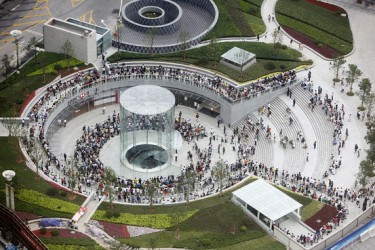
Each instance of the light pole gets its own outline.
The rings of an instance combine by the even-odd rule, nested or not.
[[[13,170],[7,170],[2,173],[3,176],[9,183],[10,184],[6,183],[6,206],[12,210],[15,210],[14,197],[14,189],[11,185],[11,182],[13,178],[16,174]]]
[[[18,69],[20,65],[19,58],[19,45],[20,37],[22,33],[22,31],[18,30],[12,30],[10,33],[11,36],[15,38],[14,42],[16,46],[16,59],[17,69]]]

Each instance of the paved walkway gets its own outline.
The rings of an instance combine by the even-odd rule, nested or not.
[[[331,177],[334,181],[336,186],[346,188],[353,188],[355,175],[358,170],[360,160],[364,158],[364,153],[359,159],[352,153],[354,144],[359,144],[361,148],[366,149],[366,144],[363,138],[366,133],[366,129],[362,121],[359,121],[354,118],[359,101],[358,97],[349,97],[342,93],[340,93],[338,87],[334,88],[331,83],[333,74],[329,70],[329,62],[312,51],[305,47],[302,51],[305,57],[313,60],[315,64],[312,70],[312,78],[316,86],[322,86],[324,90],[335,95],[335,101],[344,104],[348,114],[352,114],[352,118],[351,122],[346,122],[345,126],[348,127],[350,134],[350,141],[343,151],[343,165],[339,170],[337,174]],[[362,77],[368,77],[375,80],[375,72],[372,68],[372,64],[370,60],[375,57],[375,51],[373,48],[373,36],[375,28],[372,24],[375,23],[375,17],[373,14],[373,8],[365,9],[351,5],[349,1],[330,1],[343,7],[347,10],[351,24],[354,38],[354,52],[346,58],[347,62],[357,64],[360,69],[364,72]],[[86,122],[95,123],[101,119],[99,110],[92,110],[86,117],[82,116],[68,123],[67,129],[65,129],[66,133],[60,133],[61,150],[64,152],[72,148],[76,137],[81,129],[82,121],[90,116],[93,120],[85,120]],[[271,42],[271,33],[278,25],[274,22],[268,22],[267,15],[273,15],[276,0],[265,0],[261,10],[262,15],[267,28],[267,37],[263,34],[260,41],[267,42]],[[305,104],[299,104],[293,109],[293,113],[297,116],[307,138],[310,143],[317,137],[312,124],[308,122],[308,118],[300,105]],[[79,222],[79,229],[84,230],[86,226],[84,224],[95,210],[97,203],[96,201],[90,201],[87,205],[88,211]],[[282,160],[286,160],[282,150],[281,151],[277,142],[273,147],[273,160],[275,165]],[[310,166],[316,166],[319,161],[319,155],[315,152],[310,152]],[[314,176],[321,169],[304,167],[303,175]],[[348,205],[351,212],[349,216],[353,218],[361,212],[361,209],[356,209],[350,201]],[[255,41],[254,37],[250,39],[242,38],[233,38],[232,41]],[[227,154],[228,158],[227,160],[232,162],[237,157],[234,155]],[[212,120],[206,119],[208,126],[216,127]],[[280,98],[286,105],[290,106],[290,102],[283,97]],[[95,64],[98,68],[102,68],[100,58]],[[265,122],[270,124],[272,128],[276,128],[273,123],[265,118]],[[290,46],[298,50],[298,45],[296,41]],[[289,38],[284,38],[284,43],[289,46]],[[116,50],[112,49],[107,52],[107,57]],[[180,108],[185,109],[183,113],[189,114],[188,108],[182,107]],[[299,74],[301,76],[307,76],[307,71]],[[86,192],[89,193],[94,190],[87,189]],[[70,132],[68,128],[73,129],[78,129]],[[191,114],[194,118],[194,110]],[[261,162],[263,159],[255,159]],[[185,158],[182,153],[181,159]],[[229,38],[224,40],[231,41]],[[200,143],[204,144],[203,139]],[[201,116],[203,121],[205,118]]]

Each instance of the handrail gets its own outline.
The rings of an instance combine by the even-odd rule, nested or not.
[[[20,241],[27,249],[44,250],[49,250],[46,246],[24,223],[14,212],[10,210],[0,203],[0,212],[1,216],[0,225],[10,230],[15,237],[17,241]]]

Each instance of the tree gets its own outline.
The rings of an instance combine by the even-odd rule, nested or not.
[[[36,37],[32,36],[34,37],[31,37],[28,43],[27,48],[28,53],[32,52],[34,49],[34,57],[36,57],[36,52],[37,52],[35,47],[37,43],[37,41]]]
[[[339,76],[339,72],[341,68],[346,62],[346,60],[341,56],[336,58],[335,59],[335,60],[330,63],[330,69],[334,72],[335,76],[335,78],[333,78],[333,83],[335,87],[335,83],[340,81]]]
[[[369,79],[370,78],[363,78],[359,84],[359,94],[361,102],[361,106],[363,109],[364,105],[364,101],[365,102],[368,95],[371,94],[371,83]]]
[[[171,212],[173,213],[169,213],[168,215],[172,223],[176,228],[175,234],[175,238],[178,239],[180,238],[180,230],[179,225],[182,221],[184,216],[184,214],[180,212]]]
[[[194,187],[196,180],[196,172],[195,174],[194,170],[187,170],[184,175],[183,179],[184,187],[184,191],[186,199],[186,205],[188,208],[190,200],[191,186],[192,187]]]
[[[353,84],[358,81],[359,77],[362,75],[362,71],[359,69],[358,69],[357,65],[353,64],[349,64],[348,66],[349,68],[346,72],[347,77],[346,80],[349,85],[349,90],[348,95],[353,95]]]
[[[116,24],[115,27],[115,38],[117,38],[118,49],[118,53],[120,49],[120,41],[122,36],[122,32],[124,27],[120,19],[118,19]]]
[[[235,54],[235,56],[237,60],[240,65],[240,79],[244,78],[243,77],[243,67],[245,62],[247,61],[248,57],[248,53],[244,50],[241,49],[240,51]]]
[[[372,113],[373,107],[375,103],[375,92],[371,92],[367,94],[366,95],[364,102],[365,105],[367,109],[367,114],[370,119],[372,117]]]
[[[190,40],[190,36],[189,32],[185,31],[182,31],[179,35],[178,41],[181,45],[181,49],[183,53],[183,60],[187,59],[186,58],[186,51],[189,45],[188,42]]]
[[[104,178],[106,185],[105,184],[105,189],[108,194],[109,202],[111,207],[113,208],[113,189],[112,185],[114,185],[117,179],[117,177],[115,171],[110,167],[106,167],[105,170],[104,174]]]
[[[66,55],[66,57],[68,69],[69,70],[71,63],[71,61],[74,55],[74,48],[72,44],[69,40],[70,39],[66,39],[66,40],[61,48],[61,53]]]
[[[18,121],[17,112],[15,106],[13,105],[10,109],[5,112],[3,117],[2,122],[3,126],[6,128],[9,133],[8,136],[10,137],[14,137],[20,135],[20,134],[22,127],[19,120]]]
[[[214,62],[214,68],[216,69],[217,64],[218,60],[218,55],[219,51],[218,42],[217,38],[214,37],[210,39],[210,44],[209,42],[208,48],[211,60]]]
[[[150,57],[154,56],[153,55],[153,48],[155,40],[155,38],[157,34],[157,30],[153,28],[147,30],[147,36],[149,45],[149,49]]]
[[[3,59],[2,57],[2,62],[4,69],[5,77],[7,78],[10,66],[10,59],[8,55],[9,54],[4,54]]]
[[[217,161],[212,170],[212,176],[214,176],[218,183],[221,197],[224,194],[222,194],[224,183],[224,182],[227,178],[229,176],[229,172],[227,164],[222,161],[224,160],[220,160],[218,161]]]
[[[283,34],[282,36],[281,30],[277,29],[276,29],[272,32],[271,36],[272,34],[272,39],[274,47],[274,49],[277,49],[280,45],[281,44],[283,39]]]
[[[149,202],[150,206],[149,209],[152,210],[153,206],[153,200],[157,192],[158,188],[157,184],[151,181],[149,181],[145,186],[145,194],[148,199],[149,199],[150,203]]]

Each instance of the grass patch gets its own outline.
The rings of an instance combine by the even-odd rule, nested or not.
[[[94,246],[98,244],[92,239],[90,238],[74,238],[56,237],[52,237],[54,238],[48,237],[41,237],[42,242],[46,244],[65,245],[85,246]]]
[[[218,20],[215,26],[204,38],[204,40],[208,40],[212,38],[231,37],[251,36],[255,36],[251,26],[249,24],[245,18],[241,9],[240,2],[239,0],[232,1],[222,0],[214,0],[215,3],[219,11],[219,15]]]
[[[304,207],[303,208],[301,211],[301,217],[302,221],[304,221],[310,218],[314,215],[320,210],[323,208],[324,204],[324,203],[319,202],[315,200],[312,201],[312,202]]]
[[[216,44],[217,49],[217,53],[213,54],[209,47],[211,45],[193,49],[187,51],[185,61],[182,62],[183,52],[179,52],[167,54],[156,55],[151,58],[145,54],[136,54],[122,51],[114,54],[107,59],[111,62],[118,62],[124,60],[149,60],[168,61],[180,63],[183,62],[210,69],[221,73],[239,82],[242,82],[256,79],[262,76],[267,75],[273,72],[279,72],[291,69],[303,65],[309,65],[313,63],[310,61],[300,61],[301,54],[300,52],[289,48],[275,50],[272,44],[240,42],[229,42],[227,43],[220,43]],[[240,80],[240,75],[238,71],[234,70],[219,63],[221,55],[235,46],[254,53],[257,57],[257,63],[243,72],[244,77]],[[263,65],[267,61],[273,61],[276,67],[272,70],[266,70]],[[281,69],[281,64],[285,67]]]
[[[256,16],[245,13],[244,14],[246,19],[249,24],[252,28],[255,34],[264,34],[262,33],[266,32],[266,27],[262,19]]]
[[[286,26],[295,30],[311,38],[317,44],[322,43],[320,44],[325,44],[344,54],[349,53],[353,48],[353,44],[330,34],[322,30],[310,25],[284,15],[276,14],[277,20],[281,25]]]
[[[50,73],[54,74],[58,74],[58,70],[55,69],[64,69],[68,68],[68,61],[67,59],[63,59],[63,60],[58,61],[50,64],[31,73],[27,75],[28,77],[32,76],[39,75],[46,73],[50,74]],[[69,63],[70,63],[69,67],[74,67],[80,65],[84,64],[83,63],[82,61],[73,58],[72,60],[71,58]]]
[[[276,16],[277,20],[280,24],[291,28],[310,37],[318,42],[329,46],[344,54],[349,53],[352,49],[353,38],[349,23],[349,19],[327,9],[313,4],[309,2],[302,0],[297,1],[293,0],[281,0],[276,2]]]
[[[106,249],[98,245],[89,246],[85,246],[67,245],[49,244],[47,244],[48,249],[51,250],[102,250]]]
[[[75,213],[67,213],[63,211],[53,211],[45,207],[44,208],[36,204],[30,203],[30,200],[25,199],[21,200],[17,199],[17,192],[24,189],[29,189],[44,196],[45,191],[53,188],[48,183],[38,176],[26,166],[18,146],[18,141],[16,138],[6,137],[0,137],[0,172],[10,169],[15,171],[16,175],[13,179],[12,184],[15,188],[16,196],[15,205],[17,210],[31,213],[48,217],[71,217],[71,215]],[[79,195],[74,201],[70,201],[68,197],[61,196],[60,200],[68,203],[75,207],[81,206],[85,199]],[[5,198],[5,192],[0,192],[1,197],[0,202],[4,204],[6,199]],[[5,179],[0,177],[0,187],[5,187]]]
[[[270,236],[268,235],[263,236],[263,237],[251,240],[252,241],[245,241],[240,243],[234,244],[229,247],[221,247],[215,248],[218,250],[229,250],[227,249],[234,250],[242,250],[246,249],[257,250],[285,250],[285,246]]]

